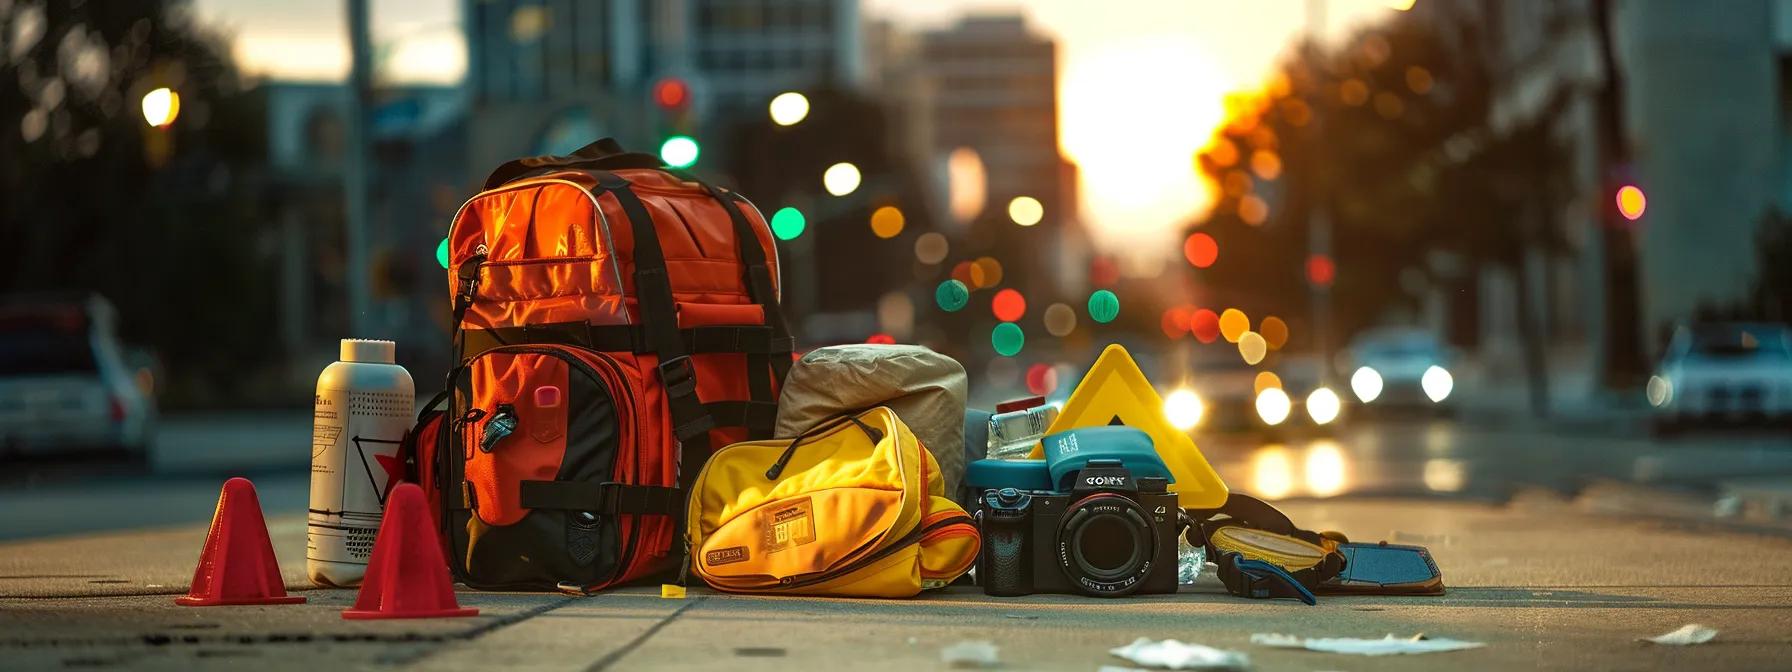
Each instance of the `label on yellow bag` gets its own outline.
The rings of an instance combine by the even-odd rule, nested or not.
[[[766,508],[760,513],[763,517],[761,527],[765,532],[762,545],[764,552],[768,554],[816,541],[812,503],[810,497],[804,497]]]

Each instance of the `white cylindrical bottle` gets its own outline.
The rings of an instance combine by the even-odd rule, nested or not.
[[[407,370],[395,364],[393,341],[345,339],[340,344],[340,360],[325,368],[318,380],[315,399],[307,544],[307,574],[319,586],[353,587],[361,583],[383,512],[386,495],[403,477],[402,440],[414,421],[415,385]]]

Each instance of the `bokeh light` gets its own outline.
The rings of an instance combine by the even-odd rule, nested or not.
[[[1422,95],[1427,93],[1432,89],[1434,82],[1432,74],[1425,68],[1418,66],[1409,66],[1405,72],[1405,80],[1409,89],[1414,93]]]
[[[1208,234],[1200,232],[1192,233],[1185,241],[1183,253],[1190,264],[1198,268],[1208,268],[1214,264],[1219,253],[1217,242]]]
[[[435,251],[436,259],[443,269],[448,269],[450,265],[449,250],[449,240],[445,236],[439,243]]]
[[[949,253],[949,242],[943,234],[936,232],[929,232],[917,237],[915,244],[915,253],[917,260],[924,264],[933,265],[942,262]]]
[[[1174,306],[1165,310],[1160,321],[1160,328],[1167,337],[1173,340],[1182,338],[1189,333],[1192,310],[1189,306],[1183,305],[1181,306]]]
[[[659,157],[668,166],[674,168],[688,168],[696,163],[700,155],[700,147],[694,139],[688,136],[680,135],[675,135],[665,139],[660,147]]]
[[[792,91],[782,93],[772,99],[768,106],[769,113],[773,122],[781,126],[789,126],[804,121],[810,110],[810,103],[804,94]]]
[[[1164,398],[1164,415],[1171,425],[1179,430],[1188,431],[1199,425],[1205,411],[1204,402],[1193,390],[1186,388],[1177,388]]]
[[[1641,218],[1646,210],[1647,202],[1645,193],[1638,187],[1634,185],[1624,185],[1617,191],[1616,198],[1617,207],[1621,215],[1632,222]]]
[[[970,291],[966,284],[956,279],[949,279],[939,284],[935,293],[936,302],[940,308],[948,312],[955,312],[964,308],[968,303]]]
[[[1253,383],[1253,394],[1259,394],[1266,389],[1276,388],[1278,389],[1283,387],[1283,383],[1276,373],[1268,371],[1262,371],[1256,374]]]
[[[180,111],[180,95],[166,86],[149,91],[141,100],[141,109],[145,120],[151,127],[164,128],[172,124],[178,116]]]
[[[1329,287],[1334,282],[1336,270],[1334,261],[1329,256],[1322,254],[1314,254],[1309,256],[1306,262],[1306,272],[1309,283],[1317,287]]]
[[[977,289],[979,286],[976,279],[973,276],[974,263],[970,260],[961,261],[955,265],[950,273],[950,277],[959,281],[971,289]]]
[[[1282,172],[1282,164],[1278,155],[1268,150],[1259,150],[1252,153],[1250,170],[1260,178],[1266,180],[1276,180]]]
[[[1267,424],[1272,426],[1277,425],[1286,420],[1292,408],[1291,400],[1284,390],[1277,388],[1269,388],[1257,394],[1254,405],[1260,419]]]
[[[1035,198],[1028,196],[1020,196],[1011,200],[1008,206],[1008,215],[1013,222],[1024,227],[1028,227],[1038,224],[1043,218],[1043,205]]]
[[[992,299],[991,309],[996,319],[1005,322],[1017,322],[1025,315],[1026,303],[1024,296],[1019,291],[1012,288],[1007,288],[996,292]]]
[[[1120,308],[1119,298],[1111,291],[1103,289],[1093,292],[1088,301],[1088,309],[1091,319],[1098,323],[1108,323],[1117,318]]]
[[[884,294],[878,300],[876,313],[880,328],[884,331],[896,335],[906,337],[913,332],[915,307],[908,293],[901,291],[892,291]]]
[[[1249,225],[1254,226],[1262,225],[1268,218],[1268,207],[1266,201],[1257,195],[1252,194],[1244,196],[1240,199],[1237,210],[1240,220]]]
[[[1342,405],[1341,400],[1337,394],[1327,387],[1317,387],[1307,397],[1305,407],[1310,418],[1317,424],[1323,425],[1331,422],[1337,418],[1341,411]]]
[[[1024,332],[1017,324],[1010,322],[1001,322],[992,330],[991,341],[996,352],[1000,355],[1010,357],[1017,355],[1023,348],[1025,340]]]
[[[971,273],[974,288],[990,288],[1001,284],[1004,276],[1004,269],[1001,263],[992,257],[985,256],[979,258],[972,262]]]
[[[783,207],[776,211],[771,218],[770,226],[776,237],[782,240],[792,240],[800,236],[806,228],[806,218],[802,212],[793,207]]]
[[[1248,331],[1250,324],[1248,316],[1240,310],[1235,308],[1227,308],[1220,315],[1218,321],[1220,333],[1228,342],[1237,343],[1242,335]]]
[[[1265,340],[1270,350],[1279,350],[1285,345],[1289,335],[1288,327],[1282,319],[1272,315],[1263,319],[1258,330]]]
[[[1219,315],[1210,309],[1202,308],[1194,311],[1190,320],[1190,329],[1196,339],[1203,343],[1212,343],[1220,337]]]
[[[1056,337],[1064,337],[1073,332],[1076,326],[1076,314],[1073,308],[1063,303],[1053,303],[1044,310],[1043,319],[1047,332]]]
[[[1453,390],[1453,377],[1447,370],[1440,366],[1432,365],[1421,375],[1421,387],[1429,399],[1434,402],[1441,402],[1450,395]]]
[[[1357,369],[1351,376],[1350,383],[1353,392],[1362,403],[1369,403],[1378,398],[1383,389],[1384,381],[1378,372],[1372,368],[1364,366]]]
[[[866,344],[892,345],[896,343],[895,338],[889,334],[885,333],[874,333],[865,340]]]
[[[1097,255],[1090,260],[1089,280],[1095,287],[1111,287],[1118,283],[1120,275],[1120,269],[1116,260],[1109,255]]]
[[[1247,331],[1237,341],[1238,351],[1247,364],[1255,365],[1261,362],[1267,354],[1267,345],[1264,338],[1259,333]]]
[[[900,209],[892,205],[886,205],[879,208],[872,213],[870,220],[870,228],[876,236],[882,239],[888,239],[896,237],[903,231],[905,224],[905,217]]]
[[[1647,382],[1645,391],[1647,399],[1652,406],[1663,407],[1672,399],[1672,385],[1667,379],[1657,375],[1652,375]]]
[[[947,167],[948,183],[948,208],[951,215],[960,223],[968,223],[982,213],[987,196],[987,178],[984,165],[978,153],[969,147],[959,147],[948,155]]]
[[[1056,390],[1058,383],[1058,375],[1056,369],[1047,364],[1039,363],[1028,367],[1025,376],[1025,383],[1029,393],[1037,395],[1048,395]]]
[[[823,185],[827,192],[834,196],[845,196],[857,190],[861,183],[862,176],[859,170],[854,164],[847,162],[840,162],[832,165],[825,170],[823,176]]]

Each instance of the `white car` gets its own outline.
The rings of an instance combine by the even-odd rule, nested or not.
[[[1446,413],[1453,409],[1454,379],[1451,350],[1429,331],[1410,328],[1382,328],[1365,332],[1354,339],[1349,349],[1350,372],[1349,386],[1361,404],[1371,409],[1381,409],[1394,407]]]
[[[1785,324],[1739,323],[1705,323],[1677,328],[1655,375],[1649,379],[1645,392],[1654,410],[1656,428],[1670,431],[1688,423],[1784,422],[1792,419],[1792,333]]]
[[[93,295],[68,298],[16,297],[0,300],[0,461],[26,456],[49,457],[92,451],[119,453],[131,460],[144,460],[155,418],[152,372],[140,363],[130,362],[115,332],[115,309],[104,298]]]

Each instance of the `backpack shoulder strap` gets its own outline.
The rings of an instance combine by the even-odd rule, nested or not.
[[[587,145],[566,156],[538,156],[515,159],[502,164],[489,175],[484,183],[483,189],[491,189],[515,180],[562,170],[575,169],[608,170],[631,169],[659,169],[664,168],[659,158],[649,154],[626,151],[614,138],[603,138]]]

